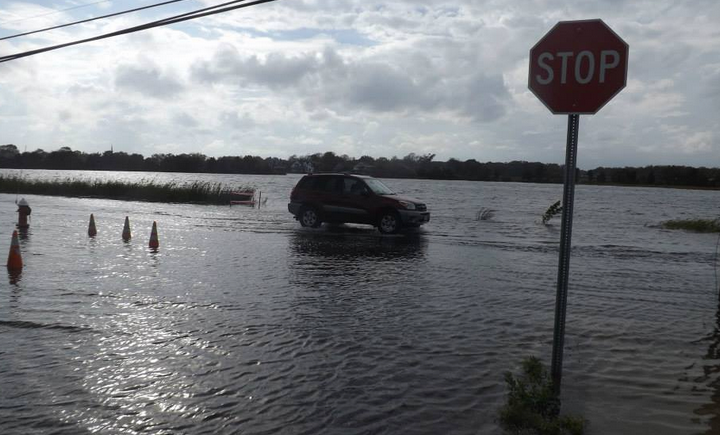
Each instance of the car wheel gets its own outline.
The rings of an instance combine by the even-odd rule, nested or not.
[[[302,227],[310,227],[315,228],[320,226],[322,222],[317,211],[314,207],[306,206],[301,208],[299,215],[299,221]]]
[[[381,214],[378,222],[378,228],[381,233],[386,234],[393,234],[399,231],[401,226],[401,222],[399,216],[396,212],[392,211],[388,211]]]

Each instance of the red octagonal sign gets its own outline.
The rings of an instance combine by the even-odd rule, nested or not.
[[[529,89],[555,114],[594,114],[626,86],[629,46],[600,19],[589,20],[559,22],[530,50]]]

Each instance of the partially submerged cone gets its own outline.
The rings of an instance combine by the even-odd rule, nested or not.
[[[20,270],[23,268],[23,264],[21,255],[20,250],[18,238],[18,232],[15,230],[13,233],[12,238],[7,265],[8,270]]]
[[[154,220],[152,227],[150,239],[149,244],[149,248],[157,250],[159,247],[159,243],[157,231],[157,225],[155,221]]]
[[[93,213],[90,216],[90,220],[88,229],[88,233],[89,237],[95,237],[97,233],[96,226]]]
[[[126,216],[123,229],[122,236],[123,241],[129,241],[131,238],[131,234],[129,221],[129,217]]]

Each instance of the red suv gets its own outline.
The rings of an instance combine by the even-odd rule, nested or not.
[[[288,208],[303,227],[318,227],[322,222],[337,223],[352,223],[369,224],[377,227],[381,233],[396,233],[403,227],[418,227],[431,219],[425,204],[414,199],[397,195],[379,180],[368,176],[345,174],[310,174],[303,177],[292,190]]]

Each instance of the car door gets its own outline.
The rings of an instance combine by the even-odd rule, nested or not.
[[[318,203],[321,207],[322,220],[328,222],[343,222],[342,189],[342,176],[325,175],[323,176],[318,176],[315,187],[318,194]]]
[[[370,212],[370,191],[365,183],[359,178],[346,176],[342,177],[340,201],[343,222],[364,223],[371,223]]]

